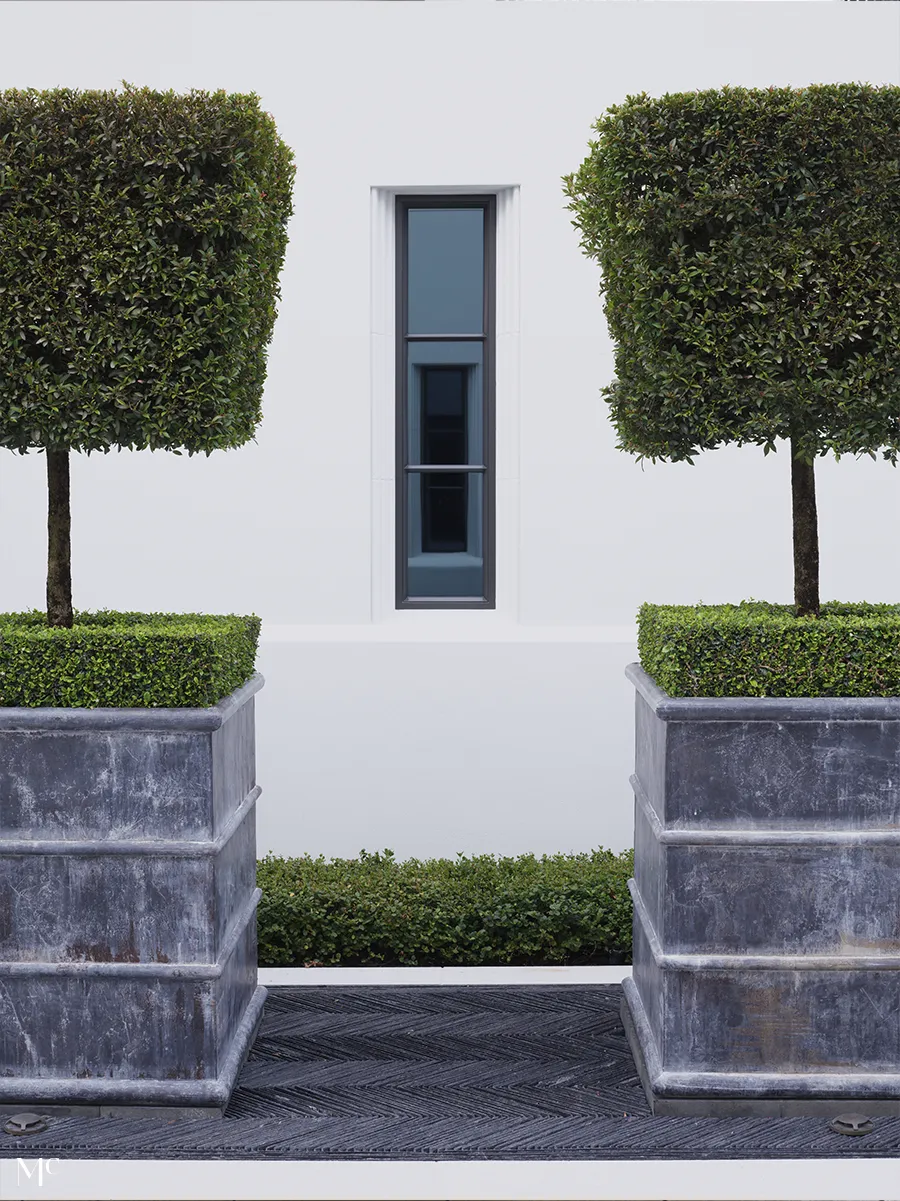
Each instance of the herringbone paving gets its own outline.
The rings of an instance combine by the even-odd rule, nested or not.
[[[296,987],[270,987],[260,1031],[223,1119],[53,1118],[44,1134],[18,1138],[0,1134],[0,1155],[119,1159],[452,1160],[731,1159],[885,1157],[900,1156],[900,1117],[876,1117],[871,1134],[851,1138],[832,1132],[824,1118],[700,1118],[651,1116],[619,1016],[621,985]]]

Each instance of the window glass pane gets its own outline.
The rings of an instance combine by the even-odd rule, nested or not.
[[[408,365],[407,388],[407,464],[459,464],[483,465],[484,461],[483,400],[483,345],[479,342],[413,342],[407,344]]]
[[[483,209],[445,208],[408,209],[408,334],[483,334]]]
[[[482,545],[484,477],[481,472],[409,472],[408,477],[408,593],[410,598],[482,598],[484,594],[484,566]]]

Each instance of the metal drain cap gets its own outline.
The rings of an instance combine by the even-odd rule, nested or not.
[[[32,1113],[22,1113],[11,1116],[5,1124],[3,1128],[6,1133],[17,1136],[41,1132],[47,1129],[47,1122],[46,1117]]]
[[[873,1128],[872,1120],[865,1115],[857,1113],[847,1113],[836,1116],[829,1124],[831,1129],[841,1134],[853,1136],[863,1135],[871,1132]]]

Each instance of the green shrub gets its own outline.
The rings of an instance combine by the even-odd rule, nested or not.
[[[395,862],[392,850],[371,854],[361,850],[359,859],[281,858],[270,854],[258,863],[258,884],[263,893],[258,912],[259,962],[260,966],[477,965],[630,962],[633,908],[626,882],[633,871],[633,850],[618,855],[599,849],[588,854],[495,858],[489,855]]]
[[[0,180],[3,192],[3,237],[0,241],[0,446],[23,453],[34,446],[108,452],[112,446],[196,453],[241,446],[253,438],[260,420],[267,351],[273,332],[292,201],[295,160],[255,93],[162,92],[122,82],[125,90],[11,89],[0,90]]]
[[[900,287],[900,206],[896,202],[900,157],[900,87],[845,83],[805,87],[724,88],[662,95],[632,94],[593,124],[598,136],[579,169],[562,179],[585,254],[600,264],[607,326],[614,343],[615,379],[603,391],[621,449],[642,459],[692,462],[695,454],[726,444],[756,444],[767,454],[788,442],[793,544],[794,602],[798,617],[820,614],[815,459],[828,453],[881,456],[896,466],[900,445],[897,392],[900,370],[900,328],[894,300]]]
[[[615,344],[615,380],[603,390],[623,450],[643,458],[683,461],[723,443],[752,443],[775,450],[775,439],[794,439],[806,462],[821,454],[872,454],[896,462],[900,446],[896,401],[900,330],[890,299],[900,281],[900,208],[895,202],[900,164],[900,87],[847,83],[789,87],[710,89],[652,97],[643,92],[607,109],[593,127],[597,135],[579,169],[562,179],[584,253],[600,264],[605,317]]]
[[[887,697],[900,695],[900,605],[832,602],[821,605],[820,617],[795,617],[792,606],[750,600],[734,605],[642,605],[638,613],[638,648],[641,665],[660,688],[673,697]]]
[[[47,626],[72,628],[70,452],[109,453],[112,447],[206,454],[242,446],[253,438],[262,416],[261,403],[293,205],[294,156],[254,94],[160,92],[123,83],[126,91],[6,89],[0,93],[0,446],[24,455],[35,449],[45,454],[47,477]]]
[[[214,705],[253,676],[261,621],[255,616],[118,612],[103,610],[96,613],[76,612],[72,628],[47,627],[44,612],[36,611],[0,614],[0,707],[205,707]]]

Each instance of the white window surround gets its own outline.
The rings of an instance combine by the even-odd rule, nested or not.
[[[519,623],[519,358],[520,352],[519,185],[472,185],[371,187],[371,431],[372,467],[371,622],[410,630],[428,630],[435,634],[485,631]],[[496,379],[495,383],[496,465],[496,609],[395,609],[395,488],[396,484],[395,299],[395,196],[400,195],[452,195],[457,194],[496,194]]]

